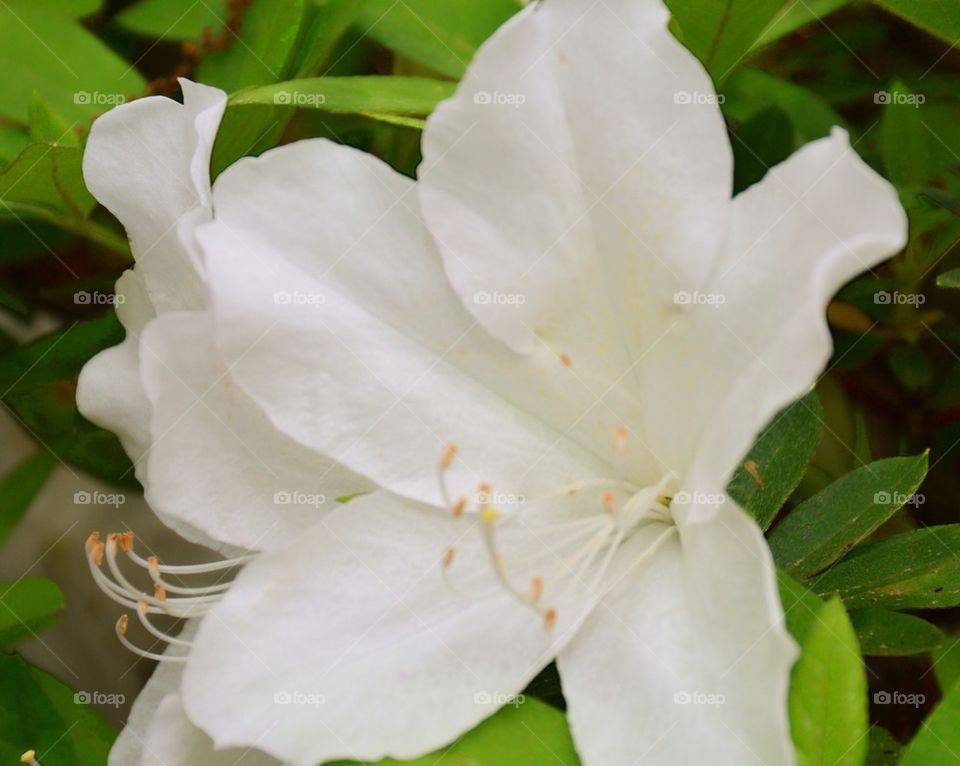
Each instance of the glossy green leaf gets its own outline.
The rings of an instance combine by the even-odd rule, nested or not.
[[[826,17],[840,9],[851,4],[852,0],[788,0],[757,41],[755,48],[769,45],[786,36],[808,25],[812,25],[822,22]]]
[[[16,642],[32,637],[53,622],[58,612],[64,608],[65,604],[63,595],[56,583],[49,579],[37,577],[28,577],[9,583],[0,583],[0,646],[6,647]]]
[[[93,116],[103,112],[132,95],[142,92],[145,83],[137,71],[77,22],[65,16],[44,10],[41,4],[15,10],[0,3],[0,71],[17,74],[6,78],[0,92],[0,115],[27,123],[31,99],[36,91],[60,114],[71,123],[78,121],[87,125]]]
[[[451,96],[454,88],[453,84],[424,78],[406,77],[330,77],[301,79],[243,91],[231,97],[230,106],[273,105],[290,106],[344,114],[362,114],[375,118],[386,115],[428,116],[439,102]]]
[[[945,636],[936,626],[916,616],[883,609],[864,609],[851,612],[850,617],[858,636],[862,654],[873,656],[905,656],[931,651],[943,642]]]
[[[757,113],[733,132],[731,144],[734,152],[734,192],[737,193],[762,180],[770,169],[784,160],[792,153],[794,147],[793,130],[789,117],[784,111],[776,107],[770,107]]]
[[[85,187],[82,175],[82,152],[77,148],[46,143],[34,143],[29,145],[6,171],[0,177],[0,217],[41,218],[48,220],[55,218],[79,219],[85,217],[95,205],[95,200]]]
[[[878,528],[907,502],[914,501],[915,493],[926,475],[928,459],[925,453],[915,457],[885,459],[861,467],[845,475],[812,497],[801,503],[787,515],[770,534],[769,543],[777,564],[794,576],[805,580],[838,560]]]
[[[938,287],[953,289],[957,289],[960,288],[960,268],[955,268],[938,275],[936,279],[936,283]]]
[[[527,698],[520,704],[508,705],[451,745],[443,750],[414,760],[402,762],[390,759],[377,762],[379,766],[502,766],[507,763],[513,766],[579,766],[580,762],[574,748],[565,717],[560,711],[535,699]],[[347,766],[347,762],[339,762],[329,766]]]
[[[873,725],[870,730],[869,741],[869,748],[866,766],[897,766],[903,749],[901,744],[889,731],[878,725]]]
[[[27,146],[31,141],[30,137],[26,130],[19,127],[7,125],[0,125],[0,168],[4,167],[15,159]]]
[[[114,18],[116,22],[131,31],[149,38],[177,40],[199,39],[206,28],[215,33],[220,31],[227,16],[225,0],[204,0],[200,3],[196,0],[140,0],[123,10]]]
[[[932,136],[924,125],[918,96],[910,91],[902,82],[895,82],[886,90],[879,90],[875,99],[884,105],[881,127],[881,140],[884,163],[888,178],[895,184],[902,187],[919,186],[932,174],[930,143]]]
[[[822,411],[816,393],[812,392],[776,415],[759,436],[744,463],[754,467],[759,479],[742,465],[733,476],[726,489],[737,503],[755,518],[762,528],[768,528],[779,510],[799,483],[820,438],[822,425]]]
[[[478,46],[501,25],[522,7],[518,0],[414,0],[366,0],[356,26],[361,34],[440,73],[456,79],[461,78]]]
[[[797,752],[797,766],[862,766],[868,749],[867,683],[856,636],[842,603],[836,598],[823,605],[802,646],[802,654],[793,671],[790,692],[789,705],[792,733]]]
[[[960,717],[960,684],[949,689],[939,704],[924,722],[904,751],[898,766],[956,766],[960,761],[960,727],[956,724]]]
[[[363,3],[359,3],[354,0],[316,0],[308,4],[307,13],[301,32],[301,41],[294,52],[293,58],[288,68],[291,77],[302,78],[317,74],[326,74],[323,68],[328,64],[336,44],[358,17],[363,8]]]
[[[932,650],[933,668],[940,688],[944,693],[960,682],[960,639],[956,636],[948,636],[940,646]]]
[[[84,18],[100,11],[103,6],[103,0],[44,0],[43,7],[46,11],[77,19]],[[28,10],[37,6],[37,0],[5,0],[6,5],[17,12],[23,9]]]
[[[89,766],[106,763],[107,754],[116,735],[91,705],[82,703],[83,698],[59,680],[39,669],[28,665],[21,657],[0,654],[0,763],[19,764],[22,752],[35,749],[38,759],[46,766]]]
[[[33,141],[66,145],[67,146],[80,147],[81,143],[77,134],[73,128],[62,115],[57,112],[41,95],[35,92],[30,105],[30,137]]]
[[[777,575],[779,592],[788,630],[795,640],[802,644],[814,622],[823,604],[822,599],[784,571],[777,569]]]
[[[783,0],[684,0],[667,0],[682,43],[692,51],[704,64],[716,81],[721,81],[740,65],[756,42],[775,19],[784,4]]]
[[[808,586],[821,595],[838,593],[850,608],[883,607],[893,609],[947,608],[960,603],[960,525],[943,525],[905,533],[861,546],[840,562],[811,580]]]
[[[873,0],[876,4],[932,34],[937,36],[953,44],[960,38],[960,5],[949,0]]]
[[[225,50],[211,53],[204,57],[196,74],[197,80],[222,89],[228,93],[251,86],[273,83],[283,79],[305,15],[305,0],[255,0],[244,12],[237,39],[230,36],[230,46]]]
[[[16,526],[48,478],[56,463],[56,458],[45,449],[41,449],[25,458],[0,478],[0,545]]]

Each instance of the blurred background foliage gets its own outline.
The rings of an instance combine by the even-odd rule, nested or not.
[[[863,158],[896,185],[911,220],[911,239],[904,253],[846,285],[828,308],[835,353],[816,391],[775,418],[731,482],[730,492],[766,529],[779,567],[788,625],[805,652],[794,673],[790,715],[801,765],[960,764],[960,648],[960,555],[960,249],[960,4],[919,0],[671,0],[673,33],[702,60],[717,84],[735,152],[735,191],[743,190],[804,144],[842,125]],[[84,573],[81,539],[94,523],[90,508],[63,491],[39,501],[65,471],[69,488],[138,492],[130,464],[115,437],[80,417],[74,401],[76,375],[89,357],[123,339],[111,302],[112,284],[132,260],[123,230],[85,189],[81,169],[84,142],[94,118],[116,104],[157,93],[179,98],[177,76],[221,87],[232,95],[211,162],[214,175],[240,157],[304,137],[321,136],[363,148],[413,177],[419,160],[419,133],[433,107],[452,92],[478,45],[522,6],[514,0],[2,0],[0,9],[0,178],[0,393],[6,421],[0,465],[0,644],[0,761],[9,762],[33,746],[46,764],[103,764],[114,733],[130,703],[102,698],[121,683],[109,668],[121,652],[103,628],[82,679],[61,656],[89,626],[92,599]],[[563,715],[563,700],[554,669],[548,667],[530,687],[525,704],[509,706],[434,762],[497,764],[577,763]],[[140,502],[110,520],[118,526],[150,515]],[[124,689],[133,691],[150,669],[123,656],[123,668],[136,668]],[[49,566],[50,550],[63,551],[64,566]]]

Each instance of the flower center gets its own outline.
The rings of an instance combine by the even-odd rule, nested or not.
[[[150,619],[151,615],[165,615],[179,620],[204,614],[220,599],[231,583],[221,581],[235,568],[252,560],[252,555],[195,565],[164,565],[153,555],[145,559],[134,551],[134,534],[130,531],[122,533],[109,533],[104,544],[98,531],[91,533],[86,542],[86,555],[90,571],[96,584],[110,599],[134,611],[145,630],[154,638],[174,646],[191,647],[191,642],[173,636],[158,628]],[[127,614],[122,614],[116,624],[116,636],[125,647],[139,656],[159,661],[186,662],[184,655],[166,655],[139,648],[126,637],[129,622]],[[131,563],[148,572],[153,583],[152,595],[134,585],[122,571],[117,559],[122,552]],[[204,585],[188,585],[186,579],[197,575],[217,575],[216,582]],[[101,570],[105,558],[110,577]]]

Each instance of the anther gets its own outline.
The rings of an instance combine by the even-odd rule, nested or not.
[[[125,553],[129,553],[133,550],[134,544],[134,533],[131,531],[127,531],[118,535],[118,540],[121,550]]]
[[[119,636],[125,636],[127,631],[128,625],[128,614],[122,614],[118,619],[116,625],[116,631]]]
[[[532,585],[532,597],[534,601],[538,601],[542,595],[543,591],[544,583],[541,577],[538,576],[533,578]]]
[[[166,591],[164,587],[157,582],[154,586],[154,594],[155,598],[164,603],[167,599],[167,595]]]
[[[454,560],[456,553],[456,549],[452,546],[448,546],[445,550],[443,557],[442,564],[445,569],[450,567]]]
[[[458,453],[458,447],[454,444],[448,444],[445,448],[441,456],[440,462],[440,466],[444,471],[450,468]]]
[[[544,619],[545,627],[549,629],[555,625],[557,617],[557,611],[551,608],[544,612]]]
[[[627,443],[627,430],[621,426],[614,429],[614,439],[613,441],[615,449],[620,452],[625,451]]]
[[[572,358],[567,354],[565,353],[560,355],[560,361],[564,366],[569,367],[572,365]]]
[[[605,511],[609,514],[613,514],[615,509],[615,495],[611,492],[606,492],[602,497],[602,501]]]
[[[466,497],[459,497],[453,505],[452,512],[455,517],[461,517],[466,507],[467,501]]]
[[[21,755],[20,760],[22,764],[27,764],[27,766],[42,766],[36,758],[36,754],[35,750],[28,750]]]

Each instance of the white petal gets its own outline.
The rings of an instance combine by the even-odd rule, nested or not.
[[[724,301],[721,305],[676,306],[680,321],[663,346],[654,351],[640,372],[648,404],[646,423],[666,461],[691,466],[689,484],[706,489],[722,487],[760,429],[780,408],[808,391],[830,357],[831,343],[825,316],[826,303],[845,282],[896,253],[906,242],[907,220],[893,187],[869,168],[849,145],[846,134],[837,128],[832,136],[811,143],[768,173],[765,179],[736,198],[732,227],[722,258],[717,262],[703,291]]]
[[[415,757],[444,745],[479,722],[523,688],[571,636],[597,598],[589,589],[592,569],[579,580],[568,578],[544,589],[542,604],[557,609],[556,623],[549,629],[540,613],[507,594],[493,574],[488,551],[479,543],[478,532],[466,518],[455,524],[448,515],[380,492],[353,501],[329,516],[288,549],[266,553],[246,568],[204,621],[183,680],[186,711],[221,747],[254,744],[276,757],[303,766],[340,757],[362,760]],[[538,522],[557,516],[582,519],[587,503],[600,501],[568,495],[528,517],[530,524],[505,525],[500,551],[519,590],[529,586],[534,556],[555,564],[558,537]],[[441,561],[450,544],[458,550],[444,577]]]
[[[608,766],[674,766],[707,762],[713,766],[790,766],[794,761],[787,716],[788,675],[797,651],[785,630],[771,557],[758,527],[729,501],[705,523],[681,525],[681,540],[673,541],[602,601],[558,659],[574,740],[585,764]]]
[[[206,312],[178,312],[162,316],[151,323],[142,337],[143,377],[153,413],[151,420],[152,443],[148,458],[146,498],[164,521],[192,540],[235,554],[229,547],[260,550],[282,545],[297,537],[337,504],[336,498],[371,489],[370,484],[343,470],[340,466],[278,432],[255,403],[238,388],[213,343],[212,317]]]
[[[156,315],[141,276],[137,270],[128,270],[117,280],[116,287],[118,317],[127,331],[127,336],[122,343],[95,356],[83,367],[78,381],[77,402],[80,412],[92,422],[117,434],[125,450],[134,462],[138,479],[145,484],[146,475],[139,461],[149,447],[149,429],[150,405],[144,394],[139,369],[139,336],[145,325]]]
[[[661,309],[682,280],[700,280],[718,248],[731,202],[731,150],[710,80],[696,59],[669,35],[667,9],[657,0],[553,0],[528,5],[480,48],[454,97],[437,108],[425,129],[419,190],[425,218],[440,243],[448,273],[466,305],[494,334],[525,353],[542,343],[617,382],[660,336],[667,325]],[[498,304],[496,296],[524,296],[521,307]],[[478,293],[495,296],[486,303],[475,302]]]
[[[612,474],[613,434],[624,413],[639,412],[639,402],[626,396],[614,413],[609,404],[623,397],[592,377],[588,366],[565,367],[560,358],[546,353],[522,358],[494,340],[467,314],[445,279],[438,254],[419,217],[411,182],[368,155],[324,141],[303,141],[236,164],[219,178],[214,191],[217,221],[198,229],[213,297],[219,345],[238,383],[257,401],[279,429],[389,489],[428,502],[440,501],[434,468],[445,443],[458,443],[462,457],[451,473],[452,492],[466,495],[484,480],[504,491],[532,496],[572,481]]]
[[[84,155],[84,178],[93,195],[118,218],[127,230],[133,254],[152,300],[158,311],[200,306],[202,296],[196,272],[182,243],[178,225],[183,216],[201,210],[208,218],[210,203],[209,161],[219,122],[226,104],[226,95],[218,90],[181,79],[184,96],[184,105],[163,97],[151,97],[137,100],[109,111],[93,124]]]

